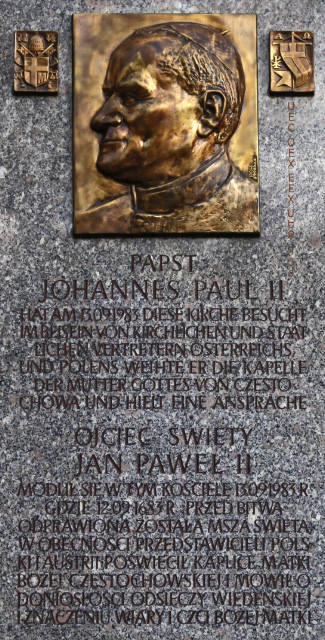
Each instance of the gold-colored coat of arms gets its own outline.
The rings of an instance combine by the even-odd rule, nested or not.
[[[48,92],[52,93],[58,91],[58,33],[50,31],[17,31],[15,34],[15,51],[14,90],[17,92]]]
[[[303,93],[309,93],[314,91],[314,66],[313,43],[313,33],[309,31],[285,31],[281,32],[275,31],[270,32],[270,70],[271,92],[278,92]]]

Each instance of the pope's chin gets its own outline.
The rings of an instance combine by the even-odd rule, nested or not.
[[[120,145],[121,149],[116,145],[114,149],[110,150],[109,152],[105,149],[101,148],[99,156],[97,160],[96,166],[99,172],[109,178],[122,183],[131,184],[137,181],[136,179],[138,172],[140,162],[137,167],[134,161],[127,157],[126,148],[127,150],[127,144]]]
[[[127,146],[127,141],[116,141],[107,143],[101,146],[96,165],[99,172],[109,177],[117,179],[119,175],[123,171]]]

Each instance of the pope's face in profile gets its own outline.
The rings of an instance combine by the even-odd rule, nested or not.
[[[198,123],[202,112],[197,96],[192,96],[179,86],[173,77],[162,73],[157,64],[157,59],[167,48],[172,46],[172,40],[168,38],[147,41],[135,38],[130,38],[112,53],[103,87],[105,102],[92,119],[92,128],[101,134],[97,167],[100,172],[120,182],[151,186],[157,185],[186,174],[194,168],[193,149],[198,143]]]

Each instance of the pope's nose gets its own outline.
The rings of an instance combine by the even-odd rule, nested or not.
[[[94,115],[91,121],[91,128],[97,132],[101,132],[106,129],[110,126],[116,126],[120,125],[123,121],[123,117],[119,111],[117,101],[111,98],[110,97],[103,105]]]

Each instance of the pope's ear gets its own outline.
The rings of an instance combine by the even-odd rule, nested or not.
[[[198,124],[198,135],[201,137],[207,137],[212,133],[217,131],[222,121],[226,108],[226,98],[224,94],[220,89],[211,89],[207,90],[201,95],[199,100],[202,110],[202,114]]]

